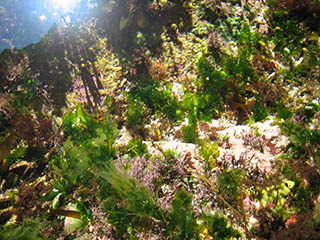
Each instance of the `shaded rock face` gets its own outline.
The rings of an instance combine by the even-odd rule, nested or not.
[[[316,24],[319,22],[320,14],[320,5],[319,1],[307,0],[278,0],[274,2],[273,6],[276,8],[282,9],[286,11],[294,17],[298,19],[299,21],[303,21],[306,26],[307,26],[314,31],[319,31],[320,29],[319,24]]]
[[[55,26],[51,30],[39,43],[29,45],[22,50],[6,50],[2,52],[0,59],[0,65],[4,66],[0,73],[0,83],[1,89],[5,89],[5,85],[15,84],[19,84],[26,80],[22,75],[26,70],[31,72],[31,76],[39,80],[40,86],[46,88],[55,105],[55,109],[60,109],[65,103],[65,98],[66,92],[72,90],[73,81],[76,76],[80,76],[85,83],[87,89],[94,97],[94,101],[98,101],[98,92],[99,84],[93,83],[93,77],[98,78],[94,68],[92,72],[87,64],[83,64],[95,61],[95,52],[88,50],[95,46],[98,40],[96,33],[89,32],[89,28]]]
[[[87,48],[88,49],[93,43],[92,39],[88,39],[83,36],[85,43],[82,45],[77,44],[80,40],[76,34],[71,32],[72,28],[67,32],[68,29],[64,29],[56,27],[38,43],[29,45],[22,50],[16,50],[11,51],[7,50],[3,51],[0,58],[0,65],[4,67],[0,74],[0,85],[2,90],[7,85],[15,84],[18,85],[29,79],[24,79],[23,75],[24,71],[30,72],[29,78],[30,77],[38,79],[40,84],[39,87],[43,87],[47,88],[49,94],[54,101],[56,109],[60,108],[64,105],[65,99],[65,93],[70,90],[73,84],[73,80],[72,71],[79,67],[82,56],[84,56],[88,59],[94,59],[94,55],[89,56]],[[88,69],[83,68],[81,74],[88,78]],[[91,81],[89,77],[87,81]]]

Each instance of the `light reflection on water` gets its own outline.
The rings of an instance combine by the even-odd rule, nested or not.
[[[0,2],[0,52],[5,48],[22,48],[28,44],[38,42],[48,31],[54,24],[62,20],[66,24],[72,24],[83,18],[89,8],[95,0],[5,0]]]

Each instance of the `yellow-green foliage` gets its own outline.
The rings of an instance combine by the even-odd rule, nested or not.
[[[94,66],[101,76],[100,80],[104,89],[102,93],[105,94],[112,95],[116,93],[118,88],[121,83],[122,77],[122,70],[123,70],[121,65],[120,60],[116,54],[113,51],[111,47],[108,43],[107,39],[100,39],[99,45],[98,48],[99,49],[98,53],[96,57],[96,61],[94,62]]]
[[[287,201],[287,197],[291,190],[294,186],[295,184],[294,182],[287,179],[284,179],[282,182],[276,185],[273,185],[262,190],[261,193],[262,193],[261,200],[260,202],[263,207],[266,207],[268,203],[272,203],[275,207],[275,211],[276,210],[284,217],[288,216],[285,210],[285,204]]]

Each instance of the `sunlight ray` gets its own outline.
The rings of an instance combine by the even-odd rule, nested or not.
[[[65,12],[69,12],[73,11],[74,8],[79,4],[80,0],[50,0],[50,4],[51,3],[53,8],[57,10],[60,10]]]

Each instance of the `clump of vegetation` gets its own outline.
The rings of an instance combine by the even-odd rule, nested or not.
[[[257,88],[259,76],[254,70],[252,62],[252,58],[257,54],[257,47],[260,40],[257,34],[253,33],[247,23],[243,23],[238,33],[233,37],[237,39],[237,53],[233,54],[223,54],[218,61],[213,61],[210,55],[202,55],[197,64],[199,71],[199,77],[197,98],[199,105],[197,116],[204,119],[210,119],[214,117],[228,105],[233,110],[238,112],[239,119],[244,118],[240,115],[244,115],[247,119],[251,114],[256,121],[264,120],[269,114],[269,110],[265,107],[263,94],[253,90]],[[255,97],[251,96],[254,91]],[[253,98],[253,101],[248,100]]]
[[[203,223],[199,224],[191,207],[192,195],[183,189],[177,191],[173,200],[171,209],[168,211],[163,210],[158,204],[155,196],[144,186],[137,180],[125,172],[114,165],[113,160],[114,152],[113,143],[117,132],[114,124],[107,118],[103,121],[99,123],[92,118],[79,105],[75,113],[71,113],[64,117],[64,122],[68,138],[63,145],[63,152],[55,157],[51,163],[56,176],[53,184],[54,190],[47,193],[46,199],[54,201],[57,196],[66,199],[71,193],[78,192],[83,199],[88,198],[89,188],[95,182],[94,186],[98,186],[99,192],[98,196],[103,203],[104,208],[108,216],[108,221],[116,228],[118,237],[133,237],[142,231],[151,231],[168,237],[174,239],[197,238],[200,233],[200,229],[211,229],[217,234],[227,234],[231,236],[237,233],[231,228],[223,223],[219,229],[215,228],[211,221],[216,221],[216,218],[208,215],[206,219]],[[143,154],[146,150],[140,139],[136,139],[128,144],[127,148],[133,157]],[[80,216],[88,221],[92,221],[89,205],[79,202],[79,199],[74,199],[78,204]],[[164,153],[166,157],[170,153]]]
[[[208,140],[204,140],[200,141],[200,143],[201,149],[200,147],[199,153],[203,160],[205,164],[205,169],[207,178],[209,176],[209,172],[216,166],[217,160],[219,156],[220,155],[219,150],[218,142],[216,141],[212,144],[209,138]]]
[[[102,122],[98,122],[89,115],[85,113],[81,105],[78,105],[75,113],[70,113],[65,116],[64,119],[65,130],[68,138],[63,145],[63,149],[64,153],[55,157],[51,163],[57,176],[55,184],[54,183],[55,188],[63,192],[70,193],[78,184],[88,186],[95,174],[94,170],[96,167],[103,166],[112,160],[115,153],[115,150],[113,146],[117,132],[117,128],[110,118],[105,118]]]
[[[27,66],[16,66],[12,82],[0,95],[0,164],[1,188],[5,193],[1,201],[0,217],[1,223],[14,218],[8,215],[17,213],[17,222],[35,215],[44,221],[54,219],[61,230],[68,217],[79,218],[80,225],[66,234],[88,236],[102,221],[111,225],[109,230],[94,232],[101,237],[107,233],[118,239],[145,239],[148,234],[161,239],[287,239],[293,234],[302,238],[319,236],[319,160],[320,138],[319,69],[320,49],[318,32],[308,24],[318,17],[304,18],[299,5],[309,13],[318,9],[317,1],[268,1],[268,5],[260,1],[200,1],[159,1],[149,2],[130,1],[130,17],[124,16],[112,25],[121,27],[118,37],[127,30],[126,24],[136,24],[140,29],[150,25],[151,16],[164,14],[182,5],[184,16],[177,22],[165,24],[161,47],[154,47],[148,40],[136,44],[132,59],[124,51],[116,54],[105,38],[87,39],[79,45],[78,52],[65,52],[65,60],[73,67],[74,83],[82,83],[77,89],[88,106],[77,105],[62,117],[55,116],[59,111],[48,112],[51,102],[47,92],[40,90],[40,81]],[[220,118],[236,120],[242,124],[272,120],[288,143],[277,143],[260,133],[257,126],[250,134],[242,136],[243,146],[255,152],[251,157],[245,149],[239,155],[234,152],[233,142],[227,144],[221,143],[218,132],[215,119]],[[50,233],[41,234],[34,224],[25,221],[21,226],[15,225],[0,227],[0,239],[45,239]],[[266,151],[275,159],[269,170],[262,169],[254,157]],[[152,120],[156,130],[167,135],[145,143],[147,126]],[[126,144],[118,148],[114,147],[119,131],[120,127]],[[168,61],[168,56],[180,53],[193,44],[198,48]],[[162,149],[161,140],[169,145],[178,144],[184,151]],[[143,30],[140,40],[155,38]],[[179,82],[180,89],[175,88],[171,80]],[[38,177],[39,173],[48,175],[46,179]],[[30,185],[24,182],[37,178]],[[126,89],[127,93],[123,95],[121,89]],[[129,58],[120,60],[122,55]],[[221,136],[227,140],[231,136]]]
[[[133,126],[136,125],[143,125],[144,123],[144,115],[145,109],[144,111],[145,106],[146,105],[142,102],[138,100],[133,98],[134,97],[129,97],[129,102],[130,104],[127,110],[126,115],[128,124]]]
[[[146,144],[142,142],[142,138],[141,137],[137,137],[134,139],[130,140],[125,148],[125,153],[126,151],[130,158],[141,156],[142,156],[148,152],[148,149]]]
[[[109,195],[104,203],[105,209],[110,215],[109,219],[117,229],[123,232],[122,234],[133,236],[140,230],[148,230],[155,231],[162,235],[169,237],[171,239],[195,239],[199,238],[201,234],[205,234],[209,236],[219,236],[232,237],[239,236],[239,233],[227,225],[225,218],[217,215],[208,215],[199,219],[201,221],[200,225],[191,207],[192,195],[182,188],[177,191],[171,205],[170,211],[163,211],[156,203],[154,197],[148,190],[130,176],[120,172],[113,165],[100,173],[103,178],[111,184],[116,193],[117,197]],[[120,203],[115,199],[122,199],[126,205]],[[219,228],[213,223],[220,222]]]
[[[131,96],[130,99],[136,99],[144,103],[147,107],[151,109],[153,114],[157,113],[158,114],[163,113],[170,121],[177,121],[181,119],[182,115],[181,111],[180,106],[176,97],[172,96],[171,91],[171,86],[167,85],[164,89],[161,89],[160,82],[156,80],[144,78],[140,78],[135,86],[131,88],[130,93]]]
[[[28,222],[24,221],[22,225],[18,226],[13,225],[1,227],[0,230],[0,239],[13,240],[42,240],[46,238],[41,234],[40,233],[40,227],[39,223],[35,222]]]
[[[234,201],[238,199],[241,195],[241,183],[243,176],[244,172],[240,167],[239,169],[235,169],[230,171],[226,171],[222,172],[222,173],[217,180],[219,186],[224,193],[230,201]]]

